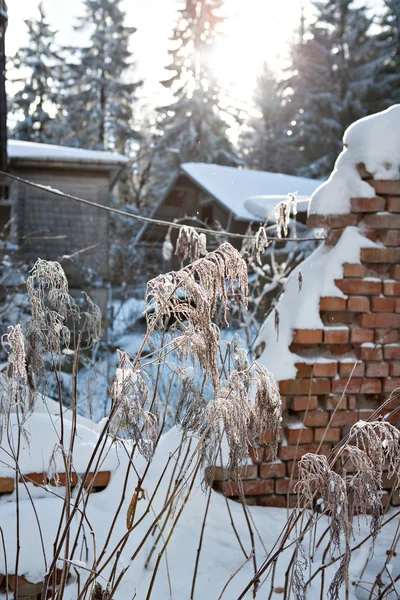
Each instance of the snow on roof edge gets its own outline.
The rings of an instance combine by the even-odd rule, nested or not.
[[[9,139],[7,144],[8,148],[8,156],[10,160],[38,160],[50,162],[54,162],[58,161],[67,162],[95,163],[102,164],[112,164],[118,166],[124,166],[128,161],[127,157],[117,153],[106,151],[84,149],[58,145],[44,144],[19,140]]]

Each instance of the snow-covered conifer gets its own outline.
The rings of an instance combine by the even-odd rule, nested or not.
[[[29,38],[26,46],[20,48],[15,57],[11,62],[11,73],[17,73],[10,78],[17,90],[10,102],[11,121],[17,121],[11,135],[21,140],[48,143],[57,142],[56,135],[54,129],[54,118],[57,108],[57,100],[59,67],[61,63],[60,52],[55,40],[55,33],[51,28],[46,18],[43,5],[39,4],[39,17],[25,21],[28,31]]]
[[[136,31],[134,27],[125,26],[125,14],[121,7],[121,0],[84,0],[85,14],[78,20],[77,30],[90,32],[89,43],[82,47],[72,49],[73,55],[68,66],[69,71],[65,84],[65,92],[63,100],[63,109],[59,117],[60,123],[68,123],[64,136],[65,143],[80,147],[98,149],[110,149],[125,153],[130,141],[139,138],[133,123],[133,113],[137,88],[141,85],[141,81],[133,81],[133,65],[131,51],[129,47],[131,37]]]
[[[214,162],[219,164],[232,165],[240,162],[233,146],[227,135],[228,124],[220,100],[220,90],[217,79],[213,71],[213,52],[223,18],[220,11],[224,0],[186,0],[186,4],[179,12],[179,17],[171,38],[174,46],[168,51],[172,62],[166,67],[171,73],[171,77],[162,82],[165,87],[170,89],[173,95],[173,103],[159,108],[158,128],[160,133],[159,145],[165,157],[167,152],[170,156],[170,163],[173,167],[184,161]]]

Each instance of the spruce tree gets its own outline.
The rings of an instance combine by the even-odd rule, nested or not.
[[[381,53],[382,59],[382,66],[378,75],[375,111],[378,111],[400,101],[400,0],[384,0],[385,4],[385,10],[380,23],[381,29],[377,36],[377,43]]]
[[[136,29],[125,25],[125,14],[121,7],[121,0],[84,0],[85,12],[76,28],[80,31],[90,31],[89,45],[72,49],[74,57],[69,64],[69,73],[65,83],[65,92],[63,102],[63,109],[59,117],[60,125],[67,124],[64,139],[65,143],[84,148],[116,150],[123,153],[128,151],[129,142],[140,137],[133,124],[133,112],[137,88],[141,85],[140,81],[132,81],[133,65],[129,42]]]
[[[298,173],[315,177],[324,177],[329,174],[342,147],[342,137],[345,130],[351,123],[369,113],[371,106],[371,94],[376,84],[376,75],[379,69],[380,60],[374,38],[370,32],[372,17],[368,16],[365,7],[359,6],[352,0],[327,0],[315,3],[318,13],[317,20],[303,40],[293,48],[292,61],[293,75],[286,80],[286,92],[291,95],[293,144],[297,147],[299,166]]]
[[[255,169],[274,172],[294,173],[293,154],[290,133],[290,111],[282,91],[282,84],[279,80],[276,73],[271,70],[268,63],[264,63],[262,71],[257,79],[254,97],[254,102],[259,116],[251,116],[243,129],[240,140],[243,154],[247,165]]]
[[[219,27],[223,20],[218,11],[222,8],[223,0],[186,0],[185,7],[179,11],[179,17],[172,36],[173,47],[168,51],[172,61],[166,68],[173,73],[170,79],[162,82],[164,86],[171,89],[174,99],[172,103],[159,109],[158,127],[160,135],[159,142],[160,150],[169,151],[171,166],[174,162],[170,152],[175,152],[175,165],[181,162],[192,161],[232,165],[240,162],[227,134],[228,124],[220,102],[220,91],[212,66],[215,43],[219,35]]]
[[[57,107],[57,96],[59,88],[58,77],[61,62],[60,51],[55,40],[55,33],[48,24],[44,10],[43,5],[39,4],[39,18],[25,21],[29,36],[27,45],[21,48],[11,62],[12,68],[16,70],[18,74],[12,81],[17,85],[22,85],[11,100],[10,105],[10,113],[16,121],[12,135],[21,140],[46,143],[57,142],[56,134],[54,128],[54,117]]]

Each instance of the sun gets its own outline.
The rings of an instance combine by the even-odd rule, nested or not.
[[[251,99],[255,86],[257,76],[260,72],[263,63],[267,61],[273,69],[279,69],[282,61],[287,53],[289,42],[295,39],[299,29],[301,13],[301,2],[297,0],[228,0],[225,4],[226,19],[223,25],[223,35],[220,39],[214,53],[213,60],[213,67],[220,86],[230,95],[245,101]]]

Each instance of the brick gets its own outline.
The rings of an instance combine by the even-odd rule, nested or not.
[[[331,383],[329,379],[319,379],[309,380],[282,380],[279,385],[281,393],[285,395],[320,395],[330,393]]]
[[[388,345],[384,346],[384,356],[385,360],[389,359],[400,359],[400,345],[398,344],[394,344],[392,345]]]
[[[399,313],[400,311],[400,298],[396,298],[395,303],[395,309],[396,313]]]
[[[343,275],[344,277],[355,278],[363,278],[365,275],[365,268],[362,264],[352,263],[344,263],[343,266]]]
[[[389,271],[389,275],[391,279],[400,280],[400,265],[396,264],[397,265],[391,265]]]
[[[325,350],[331,354],[331,356],[342,357],[344,354],[351,353],[354,347],[350,344],[326,344],[325,346]]]
[[[377,194],[392,195],[400,195],[400,181],[396,180],[374,180],[371,182]]]
[[[380,379],[372,379],[352,378],[351,380],[345,379],[337,379],[332,382],[332,393],[342,393],[346,388],[346,393],[350,393],[377,394],[381,392],[382,386]]]
[[[362,179],[372,179],[373,177],[373,175],[369,172],[366,169],[364,163],[359,163],[356,168],[359,174]]]
[[[259,437],[259,443],[269,445],[271,442],[271,433],[268,429],[262,432],[262,433]],[[281,441],[283,432],[282,428],[280,428],[278,433],[279,439],[279,441]]]
[[[351,331],[351,337],[350,335],[351,342],[360,344],[365,343],[369,343],[374,341],[374,332],[366,329],[354,328],[352,328]]]
[[[271,479],[265,479],[263,480],[257,479],[250,481],[242,481],[240,484],[240,488],[239,487],[237,482],[225,482],[223,485],[223,490],[225,495],[229,497],[236,496],[240,496],[239,490],[242,487],[244,496],[254,496],[272,494],[274,491],[274,481]]]
[[[264,451],[265,451],[264,447],[250,447],[249,450],[249,455],[253,463],[259,463],[263,461],[264,457]]]
[[[294,445],[286,446],[281,445],[279,452],[280,458],[283,460],[292,460],[301,458],[304,454],[311,453],[316,451],[318,446],[315,444],[302,444],[298,446]]]
[[[398,263],[400,260],[400,248],[361,248],[361,257],[362,261],[369,263]],[[400,214],[399,217],[400,220]]]
[[[347,398],[342,395],[343,394],[337,395],[331,395],[325,396],[321,402],[322,407],[327,411],[338,410],[347,410]]]
[[[371,300],[371,308],[373,312],[395,312],[395,298],[373,297]]]
[[[353,411],[349,412],[345,411],[338,411],[332,416],[332,420],[330,424],[331,427],[339,427],[347,425],[354,425],[357,421],[361,419],[360,413],[354,412]]]
[[[305,396],[297,396],[293,398],[290,407],[293,411],[298,411],[313,410],[317,409],[318,405],[318,400],[317,396],[313,395],[309,395]]]
[[[289,444],[306,443],[313,443],[313,430],[308,428],[298,429],[292,429],[288,428],[286,434],[287,440]]]
[[[324,329],[324,342],[330,344],[347,344],[349,337],[349,328],[338,329],[340,328],[334,328],[332,329]]]
[[[376,346],[366,347],[361,346],[355,348],[355,353],[360,360],[365,361],[383,361],[383,348],[380,346]]]
[[[383,378],[388,376],[389,372],[389,365],[386,363],[378,364],[380,363],[368,363],[366,366],[366,376],[370,378]]]
[[[315,411],[304,413],[300,417],[303,423],[307,427],[322,427],[327,425],[329,420],[329,416],[327,412],[322,410],[317,410],[319,411]]]
[[[317,377],[333,377],[336,375],[338,366],[337,362],[325,363],[321,363],[323,362],[319,363],[315,363],[314,366],[314,376]]]
[[[318,227],[322,227],[326,229],[341,229],[345,228],[349,226],[356,226],[359,220],[359,216],[355,214],[335,215],[320,215],[316,213],[309,215],[307,222],[307,226],[311,228]]]
[[[346,299],[344,298],[330,296],[328,297],[321,297],[320,302],[320,311],[344,311],[346,308]]]
[[[358,296],[352,296],[348,298],[347,305],[349,311],[358,312],[368,312],[370,309],[370,300],[368,297]]]
[[[351,208],[352,212],[357,213],[368,213],[381,212],[385,210],[386,203],[384,198],[378,197],[373,197],[371,198],[351,198]]]
[[[36,473],[32,473],[22,474],[19,478],[19,482],[32,483],[35,487],[40,486],[46,485],[47,483],[47,474],[45,473],[38,473],[34,472]]]
[[[356,318],[356,313],[345,311],[333,311],[335,312],[327,311],[321,311],[321,315],[324,325],[329,326],[342,326],[354,324],[356,321],[355,316]]]
[[[8,477],[0,477],[0,493],[11,493],[14,491],[14,487],[15,483],[14,478]]]
[[[55,475],[50,481],[50,485],[55,486],[57,486],[66,487],[67,479],[66,473],[58,473],[56,477]],[[78,483],[78,477],[76,473],[71,473],[70,476],[70,485],[73,489]]]
[[[374,339],[375,342],[381,344],[391,344],[395,343],[399,341],[399,331],[396,329],[375,329],[374,334],[375,334]]]
[[[387,280],[383,282],[383,292],[385,296],[400,296],[400,282]]]
[[[313,365],[308,363],[295,363],[295,366],[297,370],[296,378],[302,379],[304,378],[308,378],[312,377],[313,371]]]
[[[400,388],[400,378],[386,378],[384,381],[384,387],[383,391],[386,392],[392,392],[396,389]]]
[[[274,462],[276,463],[262,463],[260,466],[260,475],[262,479],[269,479],[285,477],[286,473],[286,467],[285,463],[280,462],[280,463]]]
[[[392,230],[388,231],[382,231],[379,236],[380,241],[386,246],[399,246],[400,244],[400,230]]]
[[[328,230],[325,237],[325,244],[328,246],[335,246],[336,244],[339,240],[343,232],[342,228],[337,230]],[[307,221],[307,224],[310,228],[310,226]]]
[[[248,465],[241,467],[239,467],[238,472],[239,477],[244,480],[249,480],[256,479],[258,475],[258,467],[255,465]],[[213,472],[213,477],[214,481],[227,481],[231,478],[231,474],[229,469],[224,467],[214,467]]]
[[[330,427],[328,428],[317,428],[314,430],[315,436],[315,441],[318,442],[324,441],[325,442],[339,442],[341,437],[341,433],[339,428]]]
[[[345,294],[364,295],[368,296],[369,295],[380,295],[382,287],[381,281],[374,281],[355,279],[345,279],[343,280],[335,280],[335,283],[340,290]]]
[[[399,213],[400,211],[400,196],[389,196],[387,199],[387,210],[388,212],[392,212]]]
[[[395,362],[393,363],[389,363],[389,374],[391,377],[395,377],[400,376],[400,362]]]
[[[277,494],[285,494],[294,493],[295,491],[295,487],[297,483],[297,480],[295,480],[288,478],[284,478],[286,479],[278,479],[275,483],[275,490]]]
[[[91,485],[94,487],[107,487],[110,480],[111,475],[109,471],[101,471],[94,475],[94,473],[88,473],[88,474],[84,482],[84,487],[87,488]]]
[[[268,496],[261,496],[259,499],[259,505],[262,506],[267,507],[271,507],[286,508],[287,506],[287,501],[286,497],[281,495],[277,496],[273,494],[272,494]]]
[[[293,342],[300,344],[317,344],[322,342],[323,333],[321,329],[295,329],[293,335]]]
[[[391,213],[384,212],[382,213],[372,214],[368,214],[364,216],[364,222],[366,226],[375,229],[384,229],[389,230],[400,229],[400,215]],[[363,254],[361,253],[362,260],[364,260],[367,262],[374,262],[376,261],[369,261],[363,258]],[[376,250],[373,248],[364,248],[360,250]],[[379,260],[377,262],[384,262]]]
[[[365,372],[365,367],[364,363],[359,362],[357,365],[356,362],[344,362],[340,364],[339,371],[340,377],[345,378],[351,377],[363,377]]]
[[[400,314],[388,313],[374,313],[372,314],[364,313],[359,316],[359,321],[362,327],[375,328],[396,328],[400,327]]]

